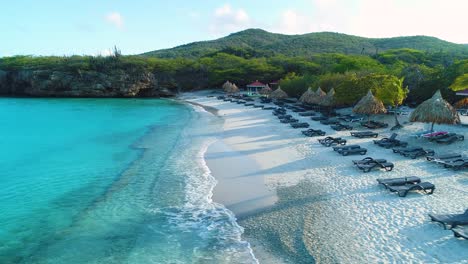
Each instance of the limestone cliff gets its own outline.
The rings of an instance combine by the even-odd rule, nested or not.
[[[171,84],[163,83],[151,72],[139,71],[126,71],[119,69],[105,72],[91,71],[76,71],[72,72],[49,70],[32,70],[4,71],[0,70],[0,95],[15,96],[59,97],[166,97],[173,96],[177,91],[177,87]]]

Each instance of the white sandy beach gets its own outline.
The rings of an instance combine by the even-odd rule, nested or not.
[[[430,221],[427,213],[460,213],[468,208],[468,172],[448,170],[427,161],[423,158],[413,159],[406,158],[373,144],[371,139],[359,139],[349,136],[349,131],[336,132],[328,126],[288,111],[301,121],[308,122],[312,128],[325,130],[328,136],[340,136],[346,138],[349,144],[358,144],[368,149],[368,154],[344,157],[316,142],[319,137],[307,138],[300,133],[301,129],[293,129],[287,124],[283,124],[269,111],[206,97],[206,93],[183,94],[183,99],[218,109],[218,113],[224,120],[224,131],[219,140],[210,147],[205,157],[208,165],[218,181],[214,191],[214,200],[225,205],[236,214],[239,224],[245,228],[244,238],[251,243],[255,254],[261,263],[310,263],[313,257],[317,263],[468,263],[468,241],[455,238],[452,232]],[[376,178],[394,178],[406,176],[417,176],[436,185],[435,194],[411,193],[404,199],[376,184]],[[401,130],[397,131],[399,138],[411,144],[433,149],[438,153],[457,152],[468,155],[468,140],[448,145],[440,145],[420,139],[409,138],[410,134],[428,129],[429,124],[409,123]],[[354,167],[351,161],[368,156],[386,159],[396,165],[392,172],[377,171],[363,173]],[[436,129],[464,134],[468,139],[468,127],[436,125]],[[379,138],[391,135],[389,129],[375,131],[380,133]],[[393,124],[393,116],[382,116],[378,118]],[[463,117],[463,122],[468,123],[467,117]]]

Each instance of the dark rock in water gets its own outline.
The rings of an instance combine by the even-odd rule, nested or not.
[[[15,96],[59,97],[167,97],[174,96],[178,89],[173,84],[168,87],[161,85],[157,78],[153,73],[142,71],[125,71],[120,69],[104,72],[92,71],[83,71],[79,70],[74,72],[47,70],[22,70],[9,72],[0,70],[0,95]]]

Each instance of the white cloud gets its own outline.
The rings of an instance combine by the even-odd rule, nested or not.
[[[107,14],[105,18],[107,22],[113,25],[119,29],[122,29],[124,25],[124,20],[122,16],[119,12],[112,12],[108,14]]]
[[[251,20],[248,14],[244,9],[240,8],[237,9],[232,7],[230,4],[226,4],[214,10],[212,21],[210,25],[210,31],[215,34],[221,34],[230,33],[244,29],[248,28],[251,24]]]
[[[314,21],[313,17],[306,15],[303,13],[296,11],[292,9],[287,9],[281,13],[280,19],[278,21],[271,29],[272,31],[285,34],[301,34],[319,31],[331,31],[335,28],[330,24],[324,23],[327,21]]]

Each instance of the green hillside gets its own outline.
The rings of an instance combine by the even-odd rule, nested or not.
[[[337,33],[327,32],[312,33],[300,35],[287,35],[271,33],[260,29],[250,29],[240,32],[234,33],[222,38],[210,41],[195,42],[173,48],[153,51],[141,55],[162,58],[174,58],[178,57],[193,58],[198,58],[227,49],[238,48],[254,50],[261,57],[268,55],[303,56],[308,57],[318,53],[368,54],[375,54],[384,50],[407,48],[430,52],[443,52],[464,57],[468,56],[468,45],[464,44],[456,44],[441,40],[435,37],[421,36],[400,37],[388,38],[367,38]]]

